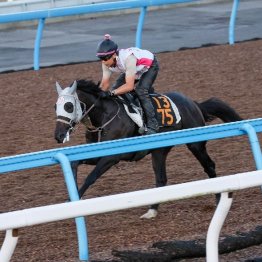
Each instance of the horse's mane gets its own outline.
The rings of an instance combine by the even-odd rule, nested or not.
[[[91,80],[90,80],[81,79],[77,80],[77,90],[80,90],[86,93],[91,94],[97,95],[98,94],[102,91],[101,90],[99,86],[100,86],[100,82],[96,83],[95,82]]]

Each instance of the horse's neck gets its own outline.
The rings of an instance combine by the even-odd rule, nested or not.
[[[87,94],[81,91],[78,93],[79,100],[85,104],[86,106],[86,112],[89,117],[94,125],[99,125],[103,118],[103,114],[104,114],[102,105],[103,101],[96,96],[91,94]]]
[[[85,93],[86,92],[80,91],[77,92],[79,100],[84,103],[85,103],[85,104],[87,108],[92,106],[95,102],[97,99],[94,95],[90,95]]]

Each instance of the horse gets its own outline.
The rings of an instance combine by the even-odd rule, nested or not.
[[[99,84],[91,80],[80,79],[73,82],[70,86],[63,88],[56,81],[56,88],[58,97],[55,108],[56,112],[56,125],[54,135],[57,142],[62,143],[68,140],[71,133],[79,123],[83,123],[86,127],[86,142],[91,143],[131,137],[141,135],[139,126],[131,118],[127,113],[125,109],[125,103],[117,97],[101,98],[101,91]],[[210,98],[201,103],[194,101],[188,97],[178,92],[172,92],[164,94],[165,105],[169,102],[174,103],[181,117],[180,121],[171,126],[160,126],[159,132],[165,132],[204,126],[216,118],[220,119],[224,122],[231,122],[243,120],[235,110],[225,102],[215,97]],[[126,153],[92,159],[75,161],[71,163],[72,170],[77,186],[77,169],[80,164],[96,165],[91,172],[86,178],[82,186],[77,190],[81,199],[86,190],[100,177],[113,166],[122,161],[138,161],[148,154],[151,154],[152,164],[155,176],[156,187],[166,186],[167,182],[166,165],[166,159],[172,147],[173,146],[138,152]],[[202,142],[187,143],[187,147],[198,161],[210,179],[216,177],[215,163],[208,154],[206,147],[207,140]],[[157,216],[159,204],[153,204],[149,209],[141,218],[152,218]],[[166,115],[171,119],[172,115],[166,111]]]

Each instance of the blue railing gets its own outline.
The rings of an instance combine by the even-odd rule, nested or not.
[[[183,130],[174,132],[168,132],[159,134],[152,136],[143,136],[98,143],[75,146],[48,150],[0,158],[0,174],[5,172],[16,171],[33,168],[58,164],[57,161],[54,157],[57,153],[62,153],[68,157],[69,161],[73,161],[98,157],[138,151],[142,150],[185,144],[195,142],[225,138],[229,137],[245,135],[249,130],[244,130],[245,124],[250,124],[255,133],[262,132],[262,118],[240,121],[226,124],[212,125],[209,126]],[[251,144],[253,148],[253,141]]]
[[[257,133],[262,133],[262,118],[247,120],[231,123],[215,125],[164,133],[148,136],[137,137],[104,142],[49,150],[0,158],[0,174],[3,173],[27,169],[60,164],[62,168],[71,201],[79,200],[76,185],[74,181],[72,170],[70,164],[71,161],[100,157],[138,151],[149,149],[172,146],[201,141],[205,141],[226,138],[230,137],[248,135],[257,170],[262,168],[262,155]],[[88,261],[88,243],[85,222],[83,216],[76,219],[79,248],[79,256],[80,260]]]
[[[143,26],[146,13],[148,7],[181,3],[196,2],[200,0],[127,0],[123,1],[113,2],[97,3],[86,5],[77,6],[60,8],[56,8],[44,10],[40,10],[17,13],[5,14],[0,15],[0,23],[6,23],[19,22],[33,20],[39,20],[34,49],[34,70],[39,70],[39,62],[41,41],[44,28],[45,20],[49,18],[61,17],[77,15],[104,12],[109,12],[119,10],[129,9],[140,8],[140,14],[137,26],[136,37],[136,46],[141,48]],[[229,43],[234,45],[234,30],[237,11],[239,0],[234,0],[230,19],[229,28]]]

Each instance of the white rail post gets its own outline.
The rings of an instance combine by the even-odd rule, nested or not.
[[[209,262],[218,262],[219,260],[218,244],[219,238],[219,234],[220,232],[226,217],[230,209],[232,202],[232,193],[224,192],[222,194],[221,192],[221,197],[217,208],[212,219],[208,229],[206,244],[206,261]]]
[[[3,262],[8,262],[10,261],[16,247],[18,239],[18,229],[11,229],[6,231],[6,235],[1,249],[0,252],[0,261]]]

